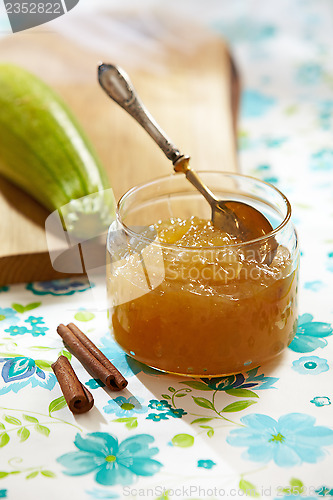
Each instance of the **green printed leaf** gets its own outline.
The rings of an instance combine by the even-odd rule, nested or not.
[[[34,417],[29,415],[23,414],[23,418],[29,422],[34,423],[39,423],[38,419]]]
[[[163,394],[161,395],[163,399],[167,399],[165,400],[171,399],[170,395],[166,394]]]
[[[179,382],[192,388],[193,389],[207,391],[211,391],[215,390],[209,387],[204,383],[199,381],[191,381],[187,382]]]
[[[90,321],[95,318],[95,314],[91,312],[87,311],[80,311],[76,313],[74,317],[75,319],[82,322],[86,322]]]
[[[175,392],[175,388],[171,386],[169,387],[168,388],[169,392]]]
[[[186,393],[177,393],[176,392],[175,397],[180,398],[178,397],[183,397],[187,395]]]
[[[255,497],[259,497],[260,495],[257,490],[255,486],[255,485],[244,479],[241,479],[239,483],[239,489],[243,491],[244,492],[246,496]]]
[[[39,471],[35,471],[31,473],[26,476],[26,479],[32,479],[36,477],[39,473]]]
[[[280,491],[285,494],[287,496],[297,496],[297,497],[303,493],[304,489],[304,487],[295,485],[296,486],[289,486],[285,488],[284,488]]]
[[[168,493],[169,490],[165,491],[160,496],[155,499],[156,500],[170,500],[170,497]],[[192,499],[195,500],[197,499]]]
[[[2,479],[8,476],[9,474],[9,473],[4,471],[0,471],[0,479]]]
[[[10,439],[9,435],[5,432],[3,432],[0,436],[0,447],[5,447],[3,446],[7,445],[10,440]]]
[[[36,424],[34,428],[35,428],[35,430],[41,434],[46,436],[47,437],[48,437],[50,433],[50,429],[47,427],[40,424]]]
[[[4,315],[0,315],[0,321],[2,321],[6,319],[6,316]]]
[[[0,422],[0,429],[5,429],[5,425],[4,424]]]
[[[65,349],[63,349],[59,352],[59,356],[62,355],[66,357],[70,362],[72,358],[72,354]]]
[[[16,303],[14,303],[11,305],[12,309],[13,309],[18,313],[24,313],[24,306],[20,304]]]
[[[240,389],[235,388],[237,389],[230,389],[225,391],[227,394],[238,397],[250,397],[259,398],[259,397],[256,393],[252,391],[247,389],[243,389],[239,388]]]
[[[32,346],[30,347],[29,348],[29,349],[35,351],[35,350],[38,351],[38,350],[47,351],[51,350],[54,348],[43,346]]]
[[[194,420],[191,422],[191,426],[193,424],[206,423],[214,419],[212,418],[198,418]]]
[[[32,310],[40,306],[41,304],[41,302],[35,302],[28,304],[25,306],[21,305],[23,304],[13,303],[11,307],[17,312],[21,314],[28,311]]]
[[[129,429],[133,429],[137,427],[138,426],[137,417],[123,417],[115,419],[114,418],[113,422],[125,423],[127,428]]]
[[[20,442],[24,442],[25,441],[29,438],[30,434],[30,430],[25,427],[20,427],[22,428],[18,429],[17,434],[20,438]]]
[[[214,411],[214,406],[212,402],[205,398],[200,397],[196,397],[192,396],[193,399],[195,403],[199,406],[204,408],[213,409]]]
[[[199,427],[204,429],[208,429],[207,436],[211,438],[212,437],[214,436],[214,430],[211,426],[201,425]]]
[[[53,364],[49,362],[44,360],[35,360],[35,363],[37,367],[44,371],[52,371],[51,364]]]
[[[43,470],[42,469],[41,474],[44,476],[48,478],[55,478],[56,476],[57,475],[53,472],[49,470]]]
[[[4,417],[3,417],[6,422],[13,425],[22,425],[22,422],[18,419],[10,415],[4,415]]]
[[[191,447],[194,443],[194,438],[192,435],[186,434],[178,434],[174,436],[171,441],[174,446],[183,447],[181,448]]]
[[[65,407],[67,404],[65,399],[64,396],[60,396],[52,401],[51,402],[48,409],[49,413],[50,417],[52,412],[58,411]]]
[[[291,486],[292,494],[295,495],[299,494],[300,495],[303,493],[304,489],[304,485],[302,481],[296,478],[291,478],[289,482]]]
[[[303,482],[299,479],[295,478],[291,478],[289,482],[291,486],[292,486],[296,487],[294,486],[302,487],[304,486]]]
[[[241,411],[253,404],[257,404],[256,403],[255,401],[248,400],[244,400],[242,401],[237,401],[231,404],[230,404],[222,409],[222,412],[234,412]]]
[[[137,419],[138,418],[134,417],[132,418],[131,418],[129,422],[127,422],[125,426],[129,429],[133,429],[137,427],[138,425]]]
[[[35,302],[27,304],[24,308],[25,312],[32,310],[40,306],[41,304],[41,302]]]

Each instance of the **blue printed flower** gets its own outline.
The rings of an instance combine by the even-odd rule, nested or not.
[[[313,85],[318,83],[323,73],[322,67],[317,63],[312,62],[306,63],[301,65],[298,69],[296,74],[296,78],[299,83],[307,85]]]
[[[151,420],[155,422],[158,422],[162,420],[168,420],[168,416],[167,413],[157,413],[159,414],[153,413],[149,413],[146,419]]]
[[[325,148],[311,155],[310,164],[310,169],[316,171],[320,170],[322,171],[326,171],[333,170],[333,149],[332,149]]]
[[[31,324],[32,326],[35,325],[45,324],[43,317],[39,317],[29,316],[29,318],[25,320],[25,322]]]
[[[327,345],[327,340],[323,338],[332,335],[333,331],[332,326],[328,323],[318,322],[314,322],[311,314],[307,313],[300,316],[298,320],[298,324],[296,334],[289,347],[292,351],[304,353],[311,352],[320,347],[322,348]]]
[[[170,410],[166,412],[167,415],[176,418],[181,418],[188,413],[183,409],[181,408],[171,408]]]
[[[198,467],[203,468],[210,469],[216,465],[217,464],[213,461],[209,459],[207,460],[198,460]]]
[[[268,177],[263,177],[263,179],[262,180],[268,183],[273,184],[277,184],[279,180],[278,181],[278,177],[274,176],[266,176]]]
[[[310,402],[314,404],[318,407],[326,406],[331,404],[330,398],[325,396],[320,397],[318,396],[316,397],[314,397]]]
[[[110,332],[101,338],[99,345],[100,349],[103,353],[117,368],[123,375],[123,376],[127,378],[134,375],[128,364],[127,360],[127,356],[123,350],[119,346],[111,337]]]
[[[148,405],[149,408],[160,411],[163,411],[171,409],[171,405],[165,400],[159,400],[161,401],[155,400],[150,400],[149,404]]]
[[[333,488],[327,487],[328,486],[323,486],[315,490],[318,496],[333,497]]]
[[[114,414],[119,417],[130,416],[136,414],[144,413],[147,411],[147,407],[141,405],[141,403],[136,398],[132,396],[128,398],[122,397],[124,396],[120,396],[113,399],[109,400],[107,405],[102,408],[106,413],[110,414],[110,413]]]
[[[247,132],[243,131],[238,135],[238,145],[239,149],[245,150],[265,147],[268,148],[276,148],[280,147],[283,143],[287,141],[287,138],[283,137],[265,137],[261,139],[259,138],[254,138],[250,136]],[[259,171],[259,168],[255,169]],[[278,182],[278,180],[275,181]]]
[[[90,389],[96,389],[101,387],[105,387],[105,385],[101,380],[97,379],[91,379],[85,383]]]
[[[244,91],[242,95],[241,106],[241,113],[244,118],[248,118],[261,117],[276,103],[276,99],[254,90],[249,89]]]
[[[315,356],[304,356],[296,360],[292,364],[292,368],[296,371],[301,374],[312,375],[316,375],[329,370],[329,366],[326,359]]]
[[[26,285],[26,289],[30,290],[36,295],[51,295],[55,296],[62,295],[71,295],[77,292],[83,292],[94,286],[94,285],[84,278],[77,278],[73,279],[65,279],[55,280],[40,282],[30,283]]]
[[[1,326],[6,325],[12,325],[18,322],[20,320],[19,319],[15,310],[9,307],[7,308],[1,308],[0,306],[0,324]]]
[[[142,372],[148,375],[155,376],[162,376],[165,374],[164,373],[140,362],[131,357],[126,355],[126,362],[133,375],[135,375],[141,372]]]
[[[269,164],[261,164],[257,166],[256,169],[258,171],[261,173],[265,173],[269,171],[270,171],[271,168]]]
[[[109,333],[101,338],[100,343],[100,349],[126,378],[131,376],[136,375],[141,372],[154,376],[163,376],[163,372],[154,369],[144,364],[139,362],[127,355],[125,353],[112,338]]]
[[[31,358],[19,356],[20,357],[8,358],[0,358],[0,362],[3,366],[1,372],[1,377],[4,383],[4,386],[0,388],[0,395],[2,395],[12,391],[16,393],[24,387],[30,384],[32,388],[38,386],[42,387],[49,390],[52,390],[56,382],[56,378],[54,374],[43,370],[37,366],[35,361]]]
[[[276,32],[276,26],[269,24],[265,24],[249,19],[249,17],[240,17],[233,22],[228,22],[226,23],[219,20],[218,22],[214,24],[215,29],[221,32],[225,38],[234,43],[247,42],[251,41],[252,42],[259,43],[264,42],[274,36]]]
[[[318,280],[313,280],[315,281],[309,281],[304,283],[304,288],[311,291],[316,292],[317,292],[323,288],[324,284],[322,281]]]
[[[269,148],[277,148],[279,147],[289,139],[286,137],[267,137],[264,139],[265,145]]]
[[[9,291],[9,287],[7,286],[0,286],[0,293]]]
[[[107,490],[100,490],[96,488],[89,490],[84,491],[94,499],[92,500],[111,500],[119,498],[119,496],[117,493],[111,492]]]
[[[276,176],[274,171],[273,170],[270,165],[266,164],[262,164],[257,166],[254,170],[254,175],[256,176],[260,176],[260,178],[266,182],[273,184],[277,184],[279,181],[278,177]],[[265,145],[267,146],[266,142]]]
[[[232,446],[247,447],[247,450],[242,454],[243,458],[257,462],[267,463],[273,460],[275,464],[281,467],[290,467],[307,463],[314,464],[325,457],[325,451],[321,448],[333,444],[333,430],[327,427],[315,425],[315,418],[309,415],[298,413],[291,413],[283,416],[276,420],[266,415],[260,414],[252,414],[245,416],[240,419],[245,426],[244,428],[232,430],[227,438],[227,442]]]
[[[7,489],[0,489],[0,498],[7,498]]]
[[[165,400],[150,400],[148,407],[152,409],[157,410],[165,413],[154,414],[156,413],[150,413],[147,418],[155,421],[166,420],[170,416],[174,418],[181,418],[188,413],[184,409],[180,408],[172,408],[169,402]]]
[[[320,127],[324,130],[330,130],[332,122],[333,102],[332,100],[323,100],[318,103],[318,116]]]
[[[150,448],[149,445],[155,440],[151,435],[141,434],[130,437],[119,443],[116,437],[110,434],[101,432],[89,433],[86,438],[77,433],[74,443],[76,447],[79,451],[70,452],[63,455],[56,460],[67,469],[63,473],[72,476],[80,476],[94,472],[96,482],[102,485],[109,486],[120,484],[124,486],[132,484],[137,476],[151,476],[158,472],[162,466],[160,462],[151,458],[158,453],[158,448]]]
[[[273,384],[279,379],[274,377],[264,376],[264,374],[256,375],[260,367],[255,367],[257,368],[252,369],[245,373],[242,373],[225,377],[210,378],[203,378],[202,381],[209,387],[214,390],[225,391],[230,389],[241,388],[254,388],[257,390],[261,390],[270,388],[274,388]]]
[[[23,335],[28,332],[28,329],[26,327],[22,326],[23,327],[15,326],[10,326],[9,328],[5,329],[5,332],[8,332],[11,336],[22,335]]]
[[[329,272],[333,272],[333,252],[329,252],[328,255],[329,260],[327,265],[327,269]]]
[[[46,331],[50,329],[47,327],[41,327],[37,325],[32,325],[32,329],[30,331],[31,335],[35,337],[40,336],[44,336]]]
[[[275,497],[274,500],[318,500],[318,498],[314,496],[305,496],[302,494],[286,494],[286,495]]]

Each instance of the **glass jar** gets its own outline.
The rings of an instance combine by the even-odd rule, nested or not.
[[[174,218],[188,219],[193,216],[209,220],[211,216],[210,207],[206,201],[181,174],[157,179],[129,190],[118,203],[116,219],[109,229],[107,247],[107,280],[110,327],[115,340],[130,357],[157,369],[171,373],[199,377],[222,376],[249,370],[278,355],[293,339],[297,325],[297,288],[299,253],[296,233],[290,220],[291,212],[290,203],[282,193],[271,185],[253,178],[237,174],[218,172],[199,172],[202,179],[218,198],[245,202],[262,212],[272,225],[273,231],[263,237],[243,243],[215,246],[185,247],[160,241],[154,224]],[[274,259],[270,262],[258,256],[266,255],[270,247],[274,253]]]

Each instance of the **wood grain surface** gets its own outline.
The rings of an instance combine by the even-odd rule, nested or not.
[[[98,153],[108,173],[111,185],[117,199],[132,186],[172,172],[172,166],[145,131],[128,115],[104,94],[97,82],[97,67],[100,60],[99,54],[84,51],[58,34],[37,29],[9,36],[0,41],[0,59],[21,65],[42,78],[57,90],[78,118]],[[239,83],[228,49],[221,39],[211,35],[189,55],[171,49],[165,61],[165,71],[156,73],[136,69],[132,71],[126,68],[140,96],[153,115],[181,151],[192,156],[191,166],[197,170],[237,170],[235,131],[239,91]],[[44,225],[48,212],[27,195],[0,177],[0,285],[13,283],[54,279],[63,276],[52,268],[46,243]],[[122,61],[104,61],[118,63]]]

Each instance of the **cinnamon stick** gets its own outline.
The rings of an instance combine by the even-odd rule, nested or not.
[[[55,374],[69,408],[74,414],[80,414],[88,411],[94,406],[94,399],[90,392],[82,384],[77,377],[69,361],[65,356],[61,355],[51,366]]]
[[[71,323],[66,326],[62,324],[58,325],[57,332],[62,338],[64,342],[71,350],[80,362],[86,366],[88,370],[92,373],[94,377],[99,379],[109,388],[116,391],[124,389],[127,385],[127,381],[123,376],[109,360],[77,326]]]

